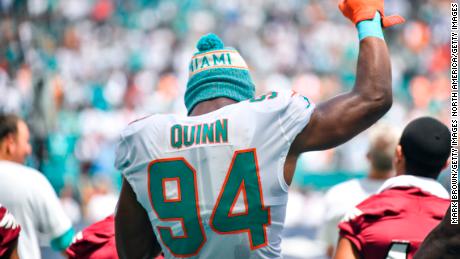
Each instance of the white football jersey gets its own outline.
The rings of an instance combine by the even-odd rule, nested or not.
[[[296,136],[307,125],[315,106],[306,98],[292,92],[286,93],[273,92],[263,96],[224,107],[213,112],[198,116],[189,117],[173,115],[154,115],[131,124],[122,133],[117,152],[116,164],[132,187],[139,202],[147,211],[156,236],[161,245],[166,258],[188,257],[205,258],[281,258],[281,237],[285,216],[288,186],[285,181],[283,173],[285,160],[291,144]]]
[[[31,168],[9,161],[0,161],[0,201],[14,216],[21,227],[18,244],[18,252],[20,258],[29,259],[37,259],[41,258],[39,243],[39,236],[44,237],[48,241],[66,238],[70,241],[73,231],[70,219],[66,215],[58,198],[53,188],[43,174]]]

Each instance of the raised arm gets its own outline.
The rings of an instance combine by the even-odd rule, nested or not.
[[[296,138],[291,146],[285,165],[285,178],[287,182],[291,182],[297,158],[303,152],[328,149],[335,147],[347,141],[372,125],[379,119],[391,108],[392,102],[391,67],[389,53],[383,37],[382,26],[387,27],[404,22],[404,18],[397,16],[384,17],[384,0],[343,0],[339,6],[344,15],[357,25],[360,43],[356,82],[351,92],[337,96],[318,105],[313,113],[309,123]]]
[[[293,143],[292,153],[296,154],[307,151],[328,149],[344,143],[372,125],[390,109],[392,104],[391,67],[389,53],[383,35],[382,27],[387,27],[404,22],[403,18],[399,16],[384,16],[384,0],[342,0],[339,7],[343,14],[355,24],[357,28],[360,42],[358,64],[355,85],[351,92],[343,94],[319,104],[312,116],[310,122]]]
[[[357,72],[357,77],[355,85],[352,91],[338,96],[319,104],[315,110],[308,125],[298,136],[295,140],[291,148],[298,153],[309,151],[327,149],[332,148],[347,141],[362,131],[368,128],[384,115],[390,108],[392,104],[391,73],[390,59],[385,41],[381,39],[373,37],[368,37],[360,42],[360,48]]]
[[[150,259],[156,257],[161,252],[161,248],[157,241],[151,226],[147,213],[138,202],[132,188],[126,180],[123,180],[122,190],[121,191],[115,217],[115,223],[116,245],[118,254],[120,259]]]

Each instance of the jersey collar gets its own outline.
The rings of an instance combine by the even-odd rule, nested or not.
[[[433,179],[429,178],[422,177],[409,175],[400,175],[402,176],[397,176],[389,179],[385,181],[385,182],[378,191],[377,193],[380,193],[388,189],[399,187],[414,187],[419,188],[423,191],[431,194],[440,198],[446,199],[450,199],[449,193],[447,191],[440,183]]]

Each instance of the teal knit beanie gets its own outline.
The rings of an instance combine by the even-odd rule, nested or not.
[[[202,37],[197,44],[198,53],[197,51],[192,58],[189,68],[189,78],[185,95],[185,104],[189,114],[198,103],[208,100],[221,97],[226,97],[239,102],[254,97],[255,91],[255,87],[249,72],[247,65],[236,49],[225,47],[219,37],[214,34],[209,34]]]

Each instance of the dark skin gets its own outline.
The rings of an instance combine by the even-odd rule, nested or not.
[[[372,125],[388,111],[392,104],[391,73],[390,60],[386,44],[382,39],[368,37],[360,42],[360,52],[358,61],[357,78],[353,91],[335,97],[319,104],[316,108],[308,124],[296,138],[290,148],[284,168],[284,176],[287,183],[291,183],[299,155],[304,152],[333,148],[349,140]],[[120,258],[149,258],[159,253],[159,246],[151,230],[151,225],[145,211],[137,201],[134,192],[128,183],[124,181],[115,218],[116,222],[116,235],[117,247]],[[236,102],[226,98],[219,98],[199,103],[192,111],[191,116],[195,116],[211,112]]]
[[[355,246],[349,239],[342,237],[340,237],[338,243],[336,252],[333,258],[336,259],[359,259],[360,257],[359,253]]]
[[[451,207],[447,211],[446,215],[439,225],[432,231],[424,241],[415,255],[413,259],[451,259],[458,258],[460,253],[460,224],[451,224]]]
[[[157,256],[161,252],[161,248],[156,238],[149,220],[147,213],[138,202],[133,190],[126,180],[123,180],[122,189],[118,203],[115,218],[115,231],[117,251],[120,258],[128,258],[151,259]]]

